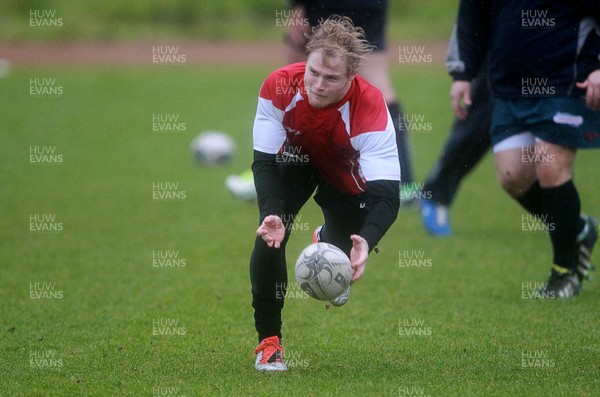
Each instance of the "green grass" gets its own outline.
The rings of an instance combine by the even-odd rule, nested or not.
[[[521,233],[521,210],[497,186],[490,156],[465,180],[451,213],[455,235],[446,239],[433,239],[424,234],[417,211],[405,209],[379,246],[381,253],[372,255],[364,278],[354,286],[350,302],[341,309],[325,310],[323,303],[310,299],[288,299],[284,312],[285,346],[294,364],[288,373],[271,375],[254,372],[252,352],[256,345],[247,265],[258,217],[255,205],[234,200],[223,187],[224,177],[249,167],[251,130],[259,86],[268,68],[194,68],[186,66],[120,70],[18,69],[0,82],[0,167],[2,174],[0,194],[0,306],[2,314],[0,333],[0,395],[123,395],[401,395],[495,396],[514,395],[596,396],[600,391],[598,362],[600,331],[597,307],[600,291],[596,280],[576,299],[558,302],[522,300],[522,284],[545,281],[551,258],[546,235]],[[423,115],[434,131],[411,134],[417,176],[422,180],[441,149],[451,118],[447,96],[449,80],[439,67],[394,68],[394,82],[408,113]],[[238,155],[226,167],[197,167],[189,154],[189,143],[199,130],[223,129],[238,140]],[[585,211],[600,215],[594,152],[581,152],[575,169]],[[322,221],[316,204],[310,201],[301,213],[310,230],[293,235],[288,248],[290,277],[294,258],[310,240],[311,230]],[[152,132],[152,115],[159,113],[177,114],[188,130],[164,135]],[[64,91],[60,98],[30,96],[30,78],[55,78]],[[152,200],[152,184],[159,182],[177,183],[187,196],[183,200],[162,202]],[[57,233],[29,232],[30,214],[53,214],[64,229]],[[54,147],[64,160],[57,164],[29,164],[31,146]],[[176,251],[186,264],[183,268],[158,269],[152,266],[153,251]],[[399,252],[420,252],[431,262],[431,268],[399,268]],[[53,283],[63,299],[30,299],[31,283]],[[178,321],[179,336],[154,336],[152,325],[155,319]],[[430,336],[400,336],[400,324],[420,321]],[[31,354],[53,354],[61,360],[59,368],[30,364]],[[541,367],[522,366],[523,355],[544,355]]]

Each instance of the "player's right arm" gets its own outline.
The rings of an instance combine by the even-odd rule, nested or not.
[[[270,154],[254,150],[254,159],[252,165],[252,169],[253,173],[261,224],[257,230],[257,235],[262,237],[265,242],[271,247],[278,248],[284,237],[284,231],[282,222],[279,214],[282,214],[284,210],[284,199],[283,188],[277,166],[275,154]]]
[[[286,139],[286,134],[282,123],[284,114],[283,109],[279,109],[274,102],[275,89],[272,74],[261,87],[253,129],[253,146],[254,152],[252,168],[257,196],[257,200],[259,208],[261,225],[257,232],[269,245],[278,248],[283,237],[278,226],[281,222],[280,216],[284,211],[284,191],[277,163],[277,154]],[[272,216],[279,218],[275,220]]]

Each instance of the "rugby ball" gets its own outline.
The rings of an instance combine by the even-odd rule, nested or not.
[[[321,242],[311,244],[300,253],[295,265],[295,275],[296,281],[300,288],[313,298],[324,301],[330,301],[335,299],[344,293],[349,286],[352,274],[351,262],[347,255],[341,250],[335,246],[328,243]]]
[[[226,132],[209,130],[201,133],[196,136],[191,143],[191,151],[196,161],[201,165],[222,165],[228,163],[233,157],[236,150],[236,144],[233,138]]]

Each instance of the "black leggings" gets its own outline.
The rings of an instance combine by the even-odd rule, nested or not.
[[[324,226],[321,232],[321,241],[336,245],[349,256],[352,245],[350,235],[359,233],[370,207],[364,196],[346,196],[341,194],[328,184],[319,181],[315,172],[310,165],[280,165],[279,169],[284,188],[284,214],[280,214],[286,230],[285,237],[279,249],[269,247],[261,237],[256,237],[250,261],[250,277],[251,281],[255,324],[260,342],[264,338],[275,335],[281,338],[281,316],[287,285],[287,274],[285,249],[291,233],[294,219],[300,210],[318,186],[315,200],[322,209],[324,216]],[[260,213],[260,223],[270,214]],[[362,209],[360,203],[366,203]]]

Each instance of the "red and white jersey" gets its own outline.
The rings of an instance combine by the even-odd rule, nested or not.
[[[261,87],[253,130],[253,149],[264,153],[280,155],[284,149],[299,161],[309,161],[320,172],[321,176],[343,194],[355,195],[366,191],[366,181],[383,180],[400,180],[400,170],[394,126],[381,92],[360,76],[355,77],[347,94],[338,102],[323,108],[315,108],[309,104],[304,85],[305,62],[286,66],[271,73]]]

